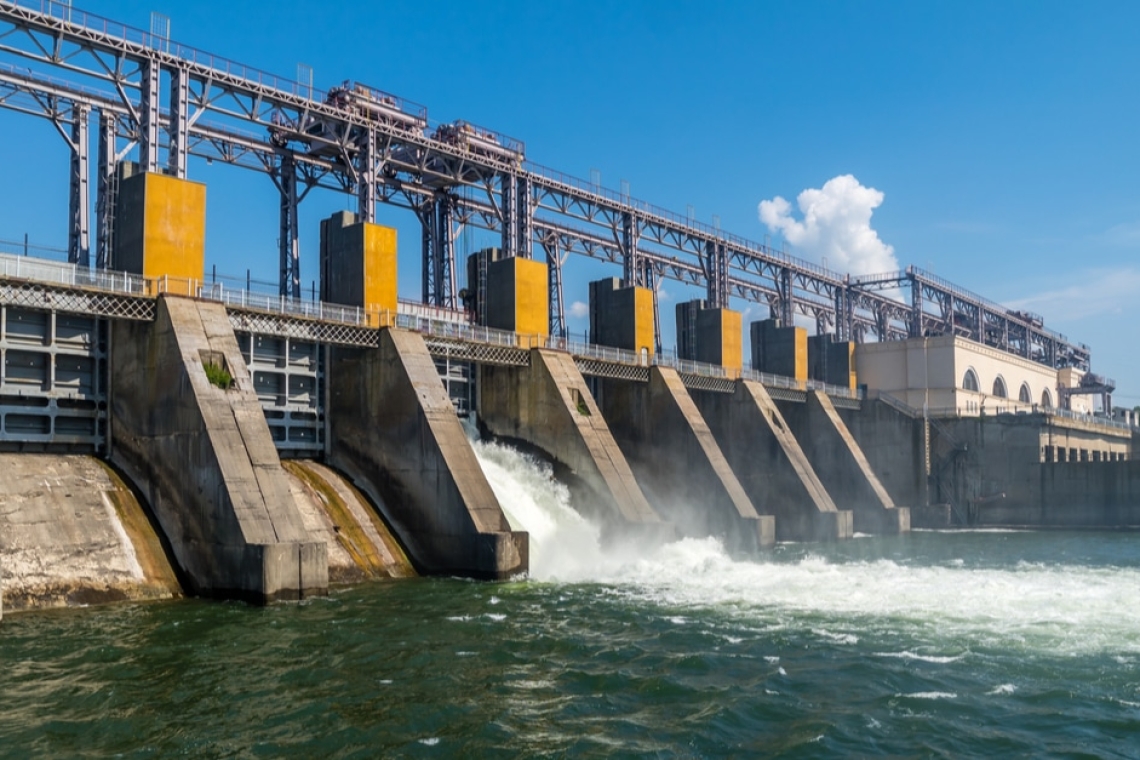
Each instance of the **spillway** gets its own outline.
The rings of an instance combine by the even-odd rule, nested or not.
[[[530,577],[539,580],[579,581],[590,579],[601,566],[612,562],[601,546],[600,527],[577,512],[571,504],[568,488],[554,479],[551,466],[502,443],[474,440],[472,444],[477,458],[513,529],[529,531],[530,537]]]

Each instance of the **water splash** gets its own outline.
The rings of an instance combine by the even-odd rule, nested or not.
[[[601,548],[599,526],[587,520],[571,506],[568,488],[554,479],[551,466],[508,446],[494,442],[475,440],[472,444],[477,458],[513,529],[527,531],[530,535],[530,577],[537,580],[550,581],[582,581],[592,579],[600,567],[611,562]]]
[[[811,620],[820,641],[849,646],[871,631],[898,639],[899,649],[875,654],[929,663],[952,664],[973,647],[1017,647],[1069,655],[1092,652],[1139,653],[1140,645],[1140,569],[1134,566],[1105,566],[1076,559],[1029,561],[1008,555],[997,567],[966,549],[966,559],[917,560],[906,551],[892,559],[869,559],[846,556],[834,545],[798,548],[743,560],[731,557],[718,540],[689,538],[652,548],[601,544],[601,528],[574,510],[567,488],[553,479],[551,467],[504,444],[474,441],[474,450],[513,528],[531,533],[531,578],[542,581],[603,583],[619,598],[671,608],[678,619],[695,610],[714,610],[735,620],[780,628],[796,620]],[[910,538],[911,543],[977,543],[982,536],[925,533]]]

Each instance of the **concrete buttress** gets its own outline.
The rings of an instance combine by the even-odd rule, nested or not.
[[[536,448],[555,463],[557,475],[566,481],[573,493],[575,505],[586,513],[605,521],[611,528],[639,533],[654,538],[668,537],[672,531],[653,510],[639,487],[627,462],[571,355],[546,349],[531,349],[529,367],[504,367],[487,365],[480,367],[478,408],[480,423],[493,435]]]
[[[329,456],[331,464],[345,473],[376,503],[407,549],[410,558],[423,574],[453,574],[479,578],[504,579],[528,569],[528,534],[512,530],[480,466],[421,335],[387,327],[380,331],[378,349],[333,348],[329,365]]]
[[[311,537],[304,527],[224,306],[176,297],[161,297],[154,323],[116,321],[112,329],[112,458],[145,495],[195,593],[263,601],[298,598],[328,593],[326,544]],[[208,380],[205,364],[225,369],[234,379],[230,388],[219,387]]]
[[[602,380],[599,401],[605,419],[650,502],[657,511],[685,534],[700,537],[711,535],[721,537],[730,549],[749,551],[775,543],[774,517],[759,515],[725,457],[675,369],[652,365],[648,382]]]
[[[829,396],[821,391],[807,391],[806,403],[801,405],[802,428],[790,414],[788,418],[795,428],[804,430],[805,434],[800,437],[804,451],[829,493],[841,495],[842,506],[850,506],[853,512],[854,529],[861,532],[893,534],[909,532],[910,526],[910,510],[905,507],[897,507],[870,465],[862,450],[839,415]]]
[[[853,532],[852,512],[838,509],[817,475],[792,431],[764,386],[752,381],[740,380],[733,394],[706,392],[693,393],[694,400],[734,471],[757,510],[776,517],[776,536],[778,540],[829,540],[850,538]]]

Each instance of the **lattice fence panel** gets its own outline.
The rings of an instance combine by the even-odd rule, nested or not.
[[[425,342],[430,353],[436,357],[492,365],[525,367],[530,365],[530,352],[526,349],[504,346],[476,343],[425,335]]]
[[[363,347],[374,347],[378,345],[378,330],[371,328],[334,322],[325,322],[286,315],[239,309],[229,307],[227,311],[231,324],[236,331],[284,337],[312,342]]]
[[[806,392],[804,391],[778,387],[765,386],[770,396],[775,400],[786,401],[800,403],[806,403]]]
[[[600,360],[586,357],[575,357],[575,365],[583,375],[640,382],[649,382],[649,372],[648,367]]]
[[[735,381],[727,378],[709,376],[680,372],[679,375],[685,387],[695,390],[732,394],[735,390]]]
[[[145,297],[124,295],[30,282],[0,282],[0,303],[22,307],[120,319],[144,321],[154,321],[156,310],[156,300]]]

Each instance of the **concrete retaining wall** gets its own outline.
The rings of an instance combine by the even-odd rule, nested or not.
[[[600,410],[570,355],[543,349],[532,349],[529,367],[482,366],[479,375],[479,421],[490,434],[537,449],[555,463],[555,474],[570,486],[575,506],[585,513],[603,520],[613,528],[635,526],[657,526],[642,531],[667,530],[642,493],[622,452],[612,435]]]
[[[757,511],[776,516],[776,535],[778,540],[825,540],[849,538],[853,534],[852,513],[838,509],[809,462],[794,434],[764,387],[752,381],[738,381],[734,394],[694,392],[693,399]]]
[[[160,539],[129,487],[106,465],[92,456],[33,454],[0,454],[0,556],[0,570],[9,611],[118,601],[169,598],[182,595],[178,579]]]
[[[332,465],[346,473],[377,505],[400,538],[419,571],[429,574],[454,574],[479,578],[507,578],[528,569],[528,542],[526,533],[512,531],[481,469],[420,334],[394,329],[383,329],[378,349],[333,348],[329,364],[329,458]]]
[[[291,495],[286,478],[223,305],[178,298],[160,297],[155,323],[115,322],[112,331],[112,460],[128,474],[148,500],[194,593],[268,601],[327,593],[327,553],[323,542],[311,539]],[[203,362],[224,365],[234,378],[234,387],[224,390],[208,381]]]
[[[941,421],[940,426],[963,447],[936,480],[940,499],[952,503],[960,515],[974,524],[1058,527],[1107,528],[1140,524],[1140,461],[1082,462],[1041,462],[1045,446],[1108,447],[1130,442],[1123,431],[1104,433],[1100,441],[1077,422],[1071,427],[1040,415],[998,415]],[[933,432],[935,451],[940,451],[941,432]]]
[[[599,403],[609,427],[654,509],[677,527],[683,535],[721,537],[729,548],[750,551],[775,542],[774,517],[759,515],[732,470],[679,376],[674,368],[650,367],[648,383],[612,380],[602,381]]]

